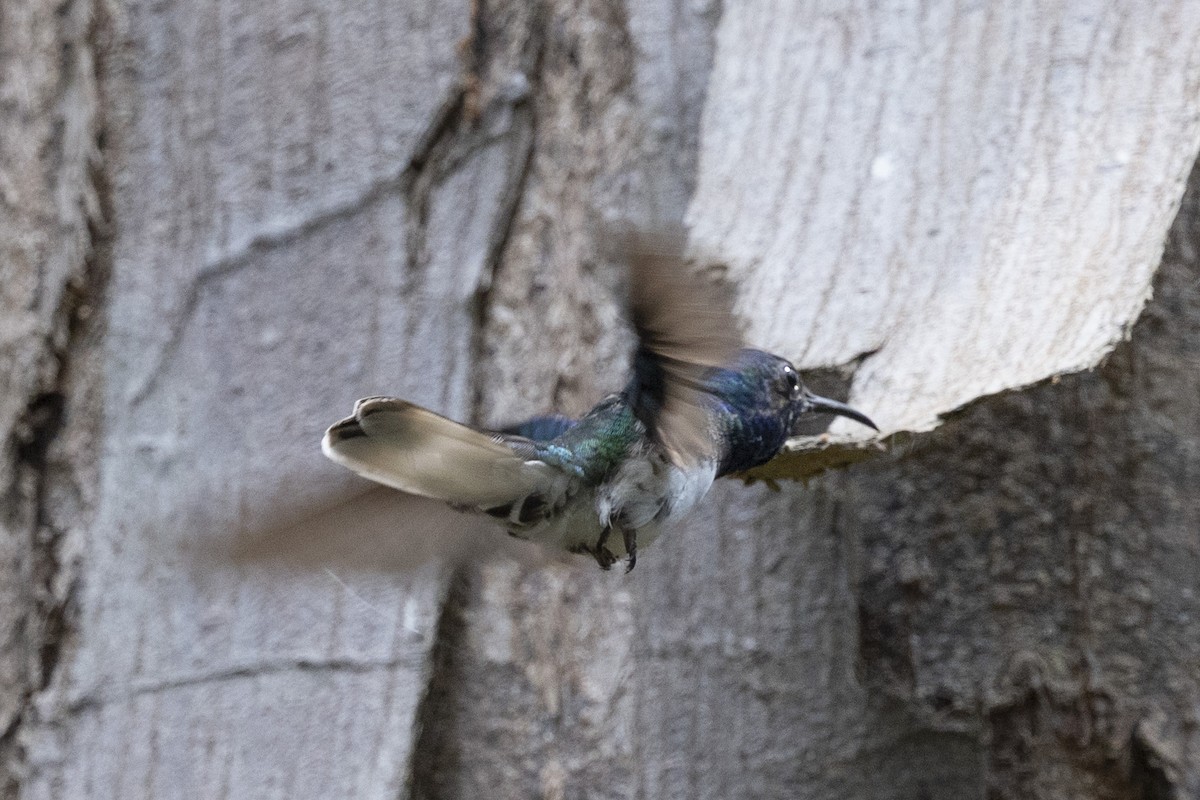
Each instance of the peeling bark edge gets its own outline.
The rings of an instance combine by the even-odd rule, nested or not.
[[[28,660],[20,708],[0,737],[0,798],[18,797],[27,770],[21,732],[37,716],[37,698],[52,686],[75,625],[77,572],[71,540],[93,515],[88,488],[96,479],[97,460],[94,446],[61,452],[68,437],[90,444],[98,433],[102,417],[101,374],[97,361],[104,328],[103,305],[111,271],[112,201],[102,86],[114,28],[107,0],[81,0],[59,8],[56,18],[64,70],[55,96],[63,113],[87,117],[81,152],[64,152],[73,144],[60,127],[56,142],[61,160],[78,159],[83,164],[84,184],[67,188],[80,210],[78,260],[59,287],[43,287],[43,291],[58,291],[58,302],[41,345],[44,380],[34,390],[4,452],[14,465],[12,486],[7,487],[9,513],[28,520],[30,598],[22,624]],[[72,508],[55,508],[54,497],[69,491],[79,502]],[[84,20],[79,35],[71,35],[74,20]],[[70,228],[74,220],[53,220]]]
[[[981,737],[990,797],[1066,796],[1067,781],[1058,794],[1036,792],[1067,775],[1086,776],[1107,791],[1088,796],[1164,800],[1197,796],[1193,730],[1186,711],[1194,704],[1194,656],[1180,642],[1196,642],[1186,627],[1196,619],[1186,577],[1195,508],[1186,469],[1195,469],[1194,371],[1179,370],[1197,352],[1196,293],[1200,164],[1194,167],[1156,276],[1154,301],[1144,309],[1130,337],[1096,370],[1039,382],[1024,390],[1001,392],[968,405],[944,429],[839,485],[869,488],[855,498],[861,515],[848,534],[862,540],[864,576],[859,583],[859,682],[880,695],[902,699],[932,730],[950,730],[984,721]],[[953,625],[966,632],[950,635],[957,641],[985,642],[984,668],[964,683],[949,657],[930,658],[931,648]],[[1061,574],[1022,600],[1032,564],[1061,566]],[[981,480],[1023,488],[988,492],[988,503],[968,509]],[[1126,623],[1116,609],[1144,608],[1136,623]],[[959,509],[938,520],[929,512],[938,508]],[[1053,630],[1049,647],[1035,630]],[[1177,575],[1163,569],[1163,562],[1182,565]],[[904,499],[903,510],[879,496]],[[1162,636],[1163,628],[1179,634],[1177,642]],[[1167,504],[1172,491],[1185,502]],[[1162,496],[1146,490],[1164,484]]]
[[[1200,152],[1191,170],[1178,184],[1178,196],[1173,204],[1172,222],[1164,234],[1157,265],[1151,276],[1137,310],[1123,326],[1120,336],[1110,342],[1094,363],[1054,373],[1038,380],[977,397],[968,402],[939,414],[931,428],[891,431],[880,437],[865,437],[860,434],[800,436],[790,439],[783,450],[774,460],[751,471],[733,476],[748,485],[761,481],[775,490],[783,480],[805,482],[827,471],[846,468],[896,449],[908,450],[909,454],[917,452],[933,433],[947,423],[969,416],[977,407],[1010,396],[1017,396],[1059,383],[1066,377],[1094,372],[1104,367],[1120,345],[1131,340],[1154,295],[1154,279],[1170,251],[1170,244],[1181,214],[1188,213],[1187,191],[1200,177]],[[864,360],[875,355],[873,351],[864,354],[849,364],[827,370],[809,370],[805,373],[844,372],[852,382],[854,373]]]

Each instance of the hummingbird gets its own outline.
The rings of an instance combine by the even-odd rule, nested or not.
[[[460,423],[403,399],[378,396],[358,400],[351,415],[327,428],[321,446],[325,456],[371,481],[493,519],[514,536],[593,558],[606,571],[624,557],[627,573],[636,566],[639,549],[652,543],[667,522],[692,510],[718,478],[734,475],[772,460],[811,414],[840,415],[879,430],[862,411],[808,391],[794,365],[783,357],[742,345],[729,288],[700,280],[688,268],[685,230],[611,231],[609,244],[628,267],[628,307],[637,338],[632,373],[621,391],[606,397],[579,419],[557,414],[541,415],[495,431]]]

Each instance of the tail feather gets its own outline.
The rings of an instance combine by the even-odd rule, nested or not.
[[[352,416],[328,428],[321,447],[328,458],[371,480],[404,491],[463,506],[489,508],[519,499],[532,493],[545,494],[565,479],[561,472],[529,455],[529,448],[509,446],[502,438],[465,426],[401,399],[374,396],[357,402]]]

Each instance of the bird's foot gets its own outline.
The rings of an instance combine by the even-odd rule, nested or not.
[[[607,526],[601,532],[599,537],[594,545],[579,544],[572,547],[569,552],[580,554],[587,554],[592,556],[603,570],[608,572],[618,559],[606,545],[612,531],[611,526]],[[622,537],[627,556],[626,573],[630,572],[636,564],[637,558],[636,530],[621,528]]]
[[[592,554],[602,570],[608,571],[617,560],[616,556],[609,549],[604,547],[595,550]]]
[[[606,548],[598,548],[584,544],[577,544],[568,549],[573,554],[591,556],[603,570],[609,570],[616,561],[616,557],[611,551]]]
[[[615,556],[606,546],[607,541],[611,533],[611,526],[605,526],[602,530],[598,539],[591,553],[603,571],[610,570],[612,566],[617,560]]]

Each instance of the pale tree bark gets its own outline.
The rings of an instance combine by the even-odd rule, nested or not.
[[[1189,198],[1161,255],[1200,136],[1200,15],[1187,3],[853,4],[438,0],[422,4],[23,3],[0,7],[0,149],[3,564],[0,568],[0,746],[7,797],[1006,797],[1159,798],[1200,795],[1198,561],[1200,213]],[[749,338],[806,366],[884,423],[892,452],[802,485],[719,486],[693,518],[649,550],[631,575],[503,557],[392,573],[216,567],[192,556],[197,540],[271,522],[284,501],[302,506],[341,476],[314,456],[318,434],[359,396],[394,393],[459,418],[493,424],[551,408],[577,413],[622,383],[631,338],[620,311],[618,271],[598,255],[602,219],[667,221],[687,215],[697,245],[735,281]],[[836,438],[805,442],[784,476],[877,451],[808,452],[833,442],[863,447],[836,428]],[[1131,338],[1097,372],[1056,377],[1094,366],[1128,330]],[[1155,298],[1132,329],[1158,268]]]
[[[90,528],[97,484],[97,428],[101,371],[97,333],[107,266],[105,221],[108,213],[105,170],[99,162],[102,118],[96,60],[104,21],[90,2],[31,2],[0,4],[0,448],[0,794],[16,795],[25,777],[25,735],[38,720],[37,703],[53,679],[74,625],[77,544]]]

